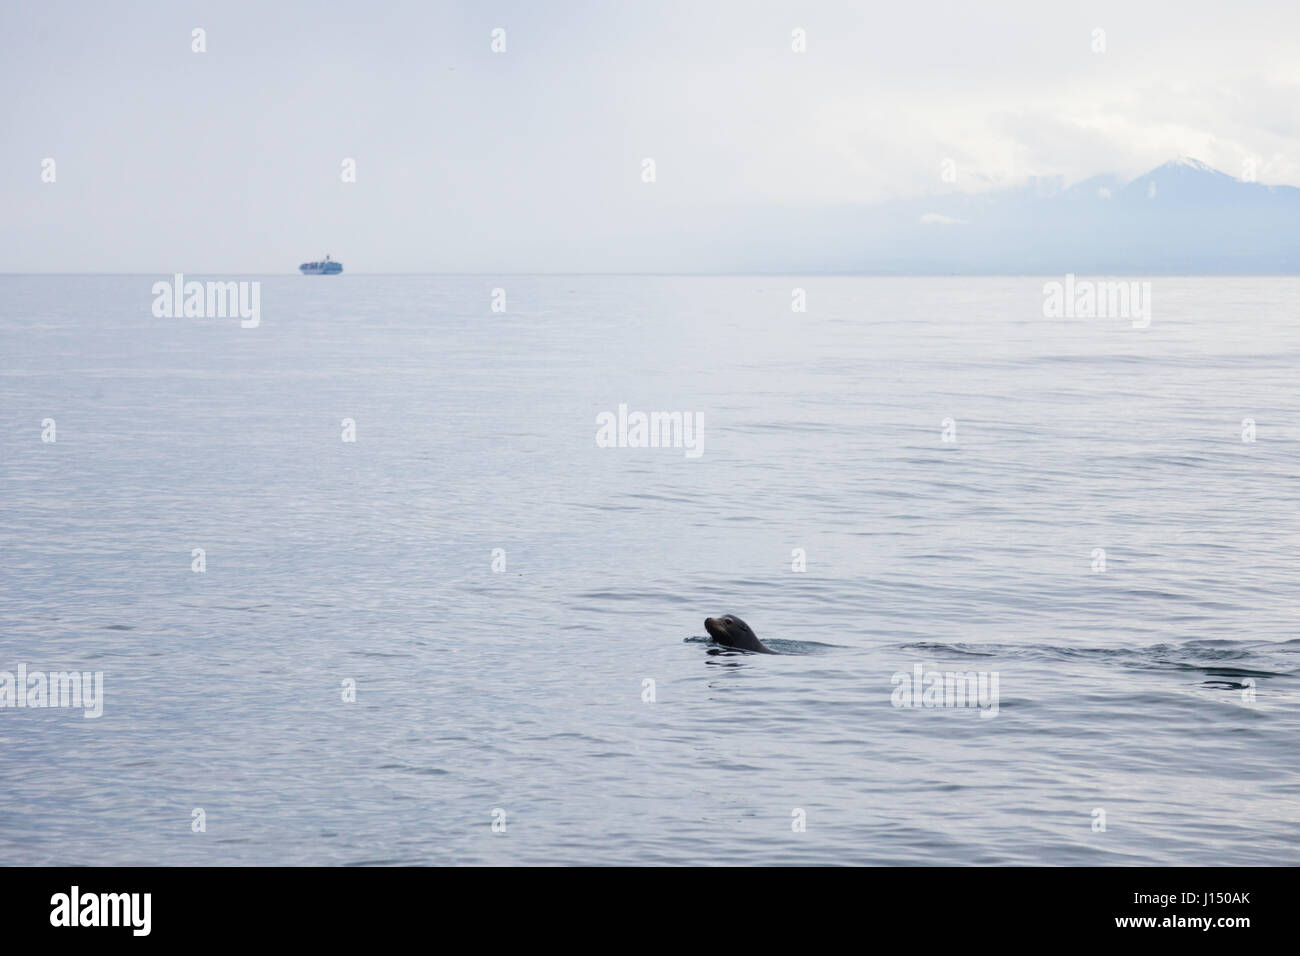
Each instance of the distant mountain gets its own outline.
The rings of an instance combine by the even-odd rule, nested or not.
[[[1065,188],[1061,179],[1035,179],[1024,185],[981,195],[957,194],[892,201],[869,206],[749,211],[738,218],[728,215],[701,225],[696,241],[713,235],[713,255],[734,256],[734,270],[884,273],[1037,274],[1300,273],[1300,189],[1240,181],[1197,160],[1180,157],[1126,183],[1112,176],[1097,176]]]
[[[1059,192],[1035,184],[974,199],[953,196],[937,203],[921,203],[935,212],[966,220],[966,226],[949,229],[929,260],[939,267],[947,260],[959,271],[1008,270],[1015,266],[1027,272],[1196,273],[1251,273],[1300,272],[1300,189],[1243,182],[1194,159],[1181,158],[1166,163],[1124,185],[1112,177],[1096,177]]]

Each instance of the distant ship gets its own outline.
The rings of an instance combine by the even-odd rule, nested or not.
[[[300,265],[299,268],[304,275],[332,275],[341,273],[343,270],[341,263],[331,260],[328,254],[322,261],[309,262]]]

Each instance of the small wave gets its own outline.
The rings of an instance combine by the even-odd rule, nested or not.
[[[448,775],[452,772],[444,769],[433,767],[420,767],[403,764],[390,764],[379,765],[376,769],[383,770],[395,770],[420,775],[437,776]]]

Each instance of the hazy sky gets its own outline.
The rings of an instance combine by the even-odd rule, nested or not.
[[[0,271],[285,272],[326,251],[355,271],[629,270],[684,217],[710,205],[819,207],[1014,183],[1032,175],[1136,174],[1177,155],[1193,155],[1237,176],[1252,157],[1261,181],[1300,185],[1300,4],[1165,2],[850,3],[736,0],[491,3],[47,2],[0,6]],[[343,159],[356,159],[356,183],[341,182]],[[507,52],[493,54],[491,30],[504,28]],[[657,182],[640,181],[645,157],[655,159]],[[195,27],[206,30],[206,53],[190,50]],[[794,29],[806,30],[807,52],[791,51]],[[956,164],[955,186],[939,178],[945,158]],[[56,182],[40,181],[45,158],[55,159]],[[1105,30],[1105,53],[1092,52],[1097,28]]]

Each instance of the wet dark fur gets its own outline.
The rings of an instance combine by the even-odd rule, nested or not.
[[[707,631],[715,642],[730,647],[761,653],[776,653],[762,643],[746,623],[735,615],[727,614],[717,618],[706,618],[704,623]]]

